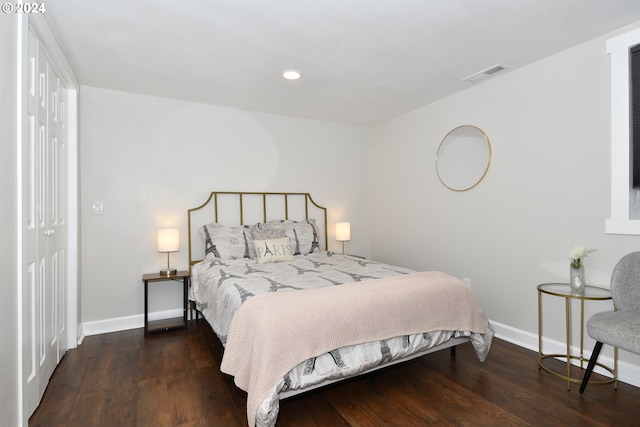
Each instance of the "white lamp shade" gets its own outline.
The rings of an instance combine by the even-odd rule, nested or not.
[[[179,229],[159,229],[157,236],[157,248],[158,252],[175,252],[179,250]]]
[[[336,223],[335,233],[335,237],[337,241],[350,241],[350,223],[348,222],[338,222],[340,223]]]

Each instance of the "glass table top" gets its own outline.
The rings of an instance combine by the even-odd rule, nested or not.
[[[571,286],[567,283],[545,283],[537,286],[538,291],[548,294],[557,296],[581,299],[604,300],[611,299],[611,293],[609,289],[586,285],[583,291],[577,291],[571,288]]]

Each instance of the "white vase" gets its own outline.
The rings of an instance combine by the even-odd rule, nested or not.
[[[584,291],[585,285],[586,285],[585,278],[585,274],[584,267],[582,263],[580,263],[580,266],[576,268],[570,263],[570,285],[573,290],[580,292]]]

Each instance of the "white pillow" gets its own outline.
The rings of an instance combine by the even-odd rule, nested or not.
[[[283,237],[285,238],[262,240],[253,240],[254,247],[257,255],[257,260],[258,264],[269,263],[294,260],[294,257],[289,242],[289,237]]]
[[[287,237],[285,230],[281,227],[272,223],[257,223],[251,227],[251,235],[254,240],[267,240],[280,238]]]
[[[205,259],[216,258],[226,260],[248,258],[255,258],[255,253],[251,234],[249,226],[238,226],[232,227],[226,226],[216,223],[212,223],[204,226],[199,230],[205,242]]]
[[[293,254],[295,255],[312,253],[315,249],[319,249],[318,230],[314,219],[308,219],[304,221],[281,220],[271,221],[264,224],[257,224],[252,227],[252,232],[258,230],[265,232],[268,230],[275,232],[278,230],[283,230],[286,236],[289,237]],[[255,232],[254,239],[258,236]]]

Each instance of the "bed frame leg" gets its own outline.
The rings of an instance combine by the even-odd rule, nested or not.
[[[450,348],[450,352],[451,358],[455,358],[456,356],[456,346],[453,346]]]
[[[190,317],[190,318],[193,322],[194,318],[194,311],[195,313],[195,322],[198,323],[199,321],[199,314],[200,314],[196,306],[194,301],[189,301]]]

